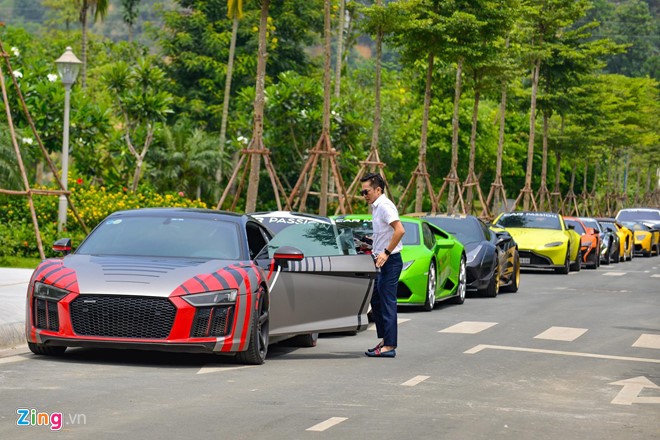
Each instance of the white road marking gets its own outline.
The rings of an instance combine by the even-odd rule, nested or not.
[[[610,385],[616,385],[623,386],[622,390],[617,395],[611,402],[611,404],[627,405],[631,405],[634,403],[660,403],[660,397],[638,397],[639,393],[645,388],[660,389],[660,387],[642,375],[638,377],[619,381],[610,383]]]
[[[205,374],[209,373],[222,372],[236,370],[248,368],[252,368],[255,366],[247,366],[225,367],[210,367],[204,366],[195,374]]]
[[[540,339],[552,340],[561,341],[573,341],[585,333],[588,329],[579,328],[557,327],[553,326],[540,334],[533,338]]]
[[[655,274],[650,276],[653,278],[660,278],[660,274]]]
[[[611,271],[613,272],[606,272],[602,274],[605,276],[621,276],[626,275],[626,272],[617,272]]]
[[[0,364],[3,364],[15,362],[24,361],[28,359],[28,357],[20,356],[9,356],[11,357],[0,358]]]
[[[332,417],[332,418],[306,429],[306,431],[312,431],[321,432],[326,430],[338,424],[343,422],[349,418],[343,417]]]
[[[660,364],[660,359],[630,357],[606,355],[598,354],[562,351],[516,347],[480,344],[464,352],[464,354],[475,354],[486,349],[490,349],[512,351],[549,354],[569,356],[614,360],[654,363]]]
[[[496,322],[482,322],[464,321],[462,322],[439,331],[439,333],[452,333],[471,334],[475,334],[485,330],[497,324]]]
[[[408,386],[410,387],[415,386],[420,383],[430,378],[430,376],[424,376],[420,375],[413,378],[401,384],[403,386]]]
[[[648,334],[642,334],[632,346],[634,347],[647,348],[660,349],[660,335]]]
[[[397,320],[397,324],[401,324],[410,321],[410,319],[408,318],[398,318]],[[374,331],[376,331],[376,328],[375,323],[370,323],[367,329],[367,330]]]

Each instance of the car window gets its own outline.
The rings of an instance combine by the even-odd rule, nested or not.
[[[115,217],[104,220],[77,249],[76,254],[93,255],[117,255],[217,259],[244,260],[241,233],[237,223],[211,218],[207,219],[182,216],[129,216],[125,217]]]
[[[645,220],[656,221],[660,221],[660,210],[650,210],[646,211],[638,210],[621,210],[617,216],[617,220],[622,221],[640,221]]]
[[[549,213],[516,212],[515,212],[504,214],[497,220],[497,225],[504,228],[534,228],[543,229],[562,230],[561,220],[557,214]]]
[[[575,220],[565,219],[564,220],[567,226],[573,226],[575,231],[579,234],[581,235],[585,235],[587,231],[583,228],[581,223]]]
[[[482,230],[477,223],[469,219],[465,218],[437,217],[428,217],[427,220],[455,237],[459,241],[464,244],[482,241],[484,238]]]
[[[348,228],[352,229],[355,239],[357,243],[370,243],[373,233],[372,221],[370,220],[360,219],[343,218],[336,220],[337,228]],[[405,233],[401,241],[403,246],[413,246],[420,245],[420,236],[418,224],[417,222],[401,220]]]
[[[599,232],[603,232],[603,230],[598,222],[594,220],[581,218],[583,219],[581,219],[585,226],[592,228]]]
[[[246,233],[248,242],[248,246],[251,258],[255,258],[260,251],[262,249],[267,245],[268,239],[261,227],[254,222],[248,222],[246,225]]]
[[[353,241],[353,237],[350,229],[344,230],[340,233],[334,224],[314,222],[292,225],[282,230],[274,236],[267,246],[269,259],[273,257],[275,251],[282,246],[292,246],[301,250],[306,257],[353,255],[357,254]]]
[[[435,243],[434,235],[427,223],[422,223],[422,229],[424,244],[427,248],[431,250],[434,247]]]

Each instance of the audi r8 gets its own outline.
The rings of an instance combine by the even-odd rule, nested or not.
[[[397,303],[402,306],[413,305],[421,306],[425,311],[431,311],[437,302],[453,298],[459,305],[464,302],[466,294],[466,256],[463,245],[448,233],[425,220],[402,216],[400,219],[406,232],[402,240],[403,248],[401,252],[403,267],[399,280],[397,294]],[[334,218],[339,229],[352,228],[357,250],[361,252],[369,253],[373,229],[370,215],[347,215]]]
[[[69,347],[133,348],[235,355],[242,364],[261,364],[265,360],[269,343],[300,335],[322,332],[363,331],[368,325],[366,314],[376,272],[371,256],[357,254],[353,248],[342,249],[333,224],[311,223],[292,226],[285,236],[274,237],[272,232],[250,216],[207,210],[163,208],[114,212],[101,222],[73,253],[70,239],[59,240],[53,248],[66,254],[62,259],[48,259],[41,263],[32,275],[27,291],[26,334],[29,348],[36,354],[60,355]]]
[[[580,271],[581,265],[581,240],[579,235],[573,230],[567,227],[561,215],[548,212],[510,212],[501,214],[494,220],[495,230],[503,229],[509,232],[518,245],[521,266],[533,268],[553,268],[557,273],[568,274],[570,270]]]

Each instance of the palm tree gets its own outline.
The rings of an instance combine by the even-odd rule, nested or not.
[[[103,19],[108,11],[109,4],[109,0],[80,0],[80,21],[82,25],[82,52],[81,85],[84,89],[86,86],[87,60],[87,30],[88,26],[87,17],[88,12],[92,11],[94,23],[99,18]]]

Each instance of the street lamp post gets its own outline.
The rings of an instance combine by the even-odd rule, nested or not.
[[[61,178],[64,191],[68,190],[68,170],[69,148],[69,127],[70,123],[69,119],[70,97],[71,87],[75,81],[80,68],[81,62],[72,51],[71,47],[67,47],[63,55],[55,61],[62,82],[65,88],[64,116],[63,137],[62,162],[62,169]],[[58,219],[58,232],[62,231],[66,223],[67,209],[67,199],[65,195],[59,196]]]

